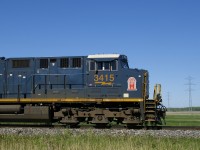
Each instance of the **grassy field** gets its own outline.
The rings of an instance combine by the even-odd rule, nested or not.
[[[41,150],[137,150],[161,150],[159,149],[166,150],[170,150],[179,149],[184,150],[190,149],[195,150],[199,150],[200,146],[199,147],[200,139],[190,138],[171,138],[163,137],[161,138],[157,137],[157,138],[150,136],[120,136],[116,137],[112,136],[98,135],[91,134],[91,133],[87,135],[73,136],[68,133],[62,135],[54,135],[48,136],[50,135],[31,136],[9,135],[0,135],[0,149],[3,150]]]
[[[167,124],[165,125],[174,126],[172,125],[177,126],[200,126],[200,112],[168,112],[166,118],[166,122]]]

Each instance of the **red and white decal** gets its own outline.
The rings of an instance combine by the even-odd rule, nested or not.
[[[128,85],[127,91],[136,91],[137,90],[136,86],[136,82],[137,82],[135,78],[133,77],[129,77],[127,81]]]

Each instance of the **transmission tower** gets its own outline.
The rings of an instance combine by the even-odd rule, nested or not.
[[[189,111],[192,111],[192,94],[193,88],[192,90],[192,85],[196,85],[192,83],[193,77],[189,76],[185,79],[189,81],[188,82],[186,85],[188,85],[188,89],[187,90],[189,95],[188,99],[189,97]]]

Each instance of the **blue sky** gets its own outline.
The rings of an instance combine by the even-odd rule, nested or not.
[[[196,0],[56,0],[0,0],[0,56],[10,57],[39,56],[67,56],[86,55],[100,53],[118,53],[127,55],[129,59],[129,65],[133,68],[138,68],[147,69],[150,74],[150,93],[152,98],[154,83],[161,83],[164,104],[168,107],[168,98],[167,93],[170,92],[170,106],[175,107],[188,107],[188,99],[187,82],[186,78],[191,75],[194,79],[191,81],[197,85],[193,85],[192,98],[193,106],[200,106],[200,68],[199,70],[200,58],[200,1]]]

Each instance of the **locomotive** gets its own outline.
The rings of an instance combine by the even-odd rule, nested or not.
[[[98,126],[106,126],[114,122],[125,125],[130,127],[147,125],[155,126],[164,122],[166,108],[162,105],[161,88],[160,84],[155,85],[153,99],[149,99],[149,75],[147,70],[139,69],[133,69],[129,68],[128,59],[126,55],[116,54],[94,54],[96,55],[80,56],[46,57],[0,58],[0,122],[8,122],[12,121],[16,122],[20,121],[27,122],[45,122],[52,123],[56,122],[72,126],[76,126],[83,122],[84,122]]]

